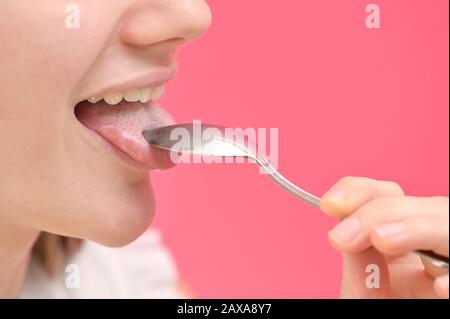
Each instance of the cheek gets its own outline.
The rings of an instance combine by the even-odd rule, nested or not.
[[[56,1],[40,0],[32,1],[2,0],[2,7],[0,15],[0,82],[3,88],[11,88],[4,92],[10,92],[9,97],[16,100],[20,94],[33,95],[37,98],[44,98],[56,95],[66,100],[70,98],[80,81],[94,62],[112,31],[116,22],[115,17],[120,14],[120,7],[108,6],[108,1],[91,1],[83,0],[75,2],[79,8],[79,29],[67,23],[74,11],[66,10],[75,1]],[[3,1],[7,2],[3,8]]]
[[[116,0],[99,0],[59,1],[37,0],[33,1],[2,0],[0,13],[0,83],[2,95],[0,102],[0,199],[0,213],[20,210],[27,213],[21,215],[22,222],[34,227],[77,237],[90,238],[109,245],[119,245],[131,241],[147,227],[153,215],[154,207],[153,193],[148,181],[141,178],[133,184],[105,168],[91,167],[90,152],[86,151],[86,145],[74,137],[77,132],[72,123],[74,102],[72,98],[85,75],[96,60],[111,33],[121,9]],[[66,3],[79,3],[81,11],[81,29],[69,29],[65,27]]]
[[[0,21],[0,84],[2,96],[0,100],[0,146],[4,154],[3,161],[15,162],[18,167],[21,161],[30,161],[44,151],[55,149],[55,144],[63,142],[60,137],[73,119],[73,104],[72,97],[76,91],[80,81],[90,68],[108,37],[114,20],[102,19],[108,1],[91,1],[83,0],[77,1],[80,7],[80,29],[67,28],[65,23],[67,18],[66,5],[74,1],[59,1],[37,0],[33,1],[1,0]],[[8,166],[0,159],[3,169]],[[97,23],[87,23],[90,21],[102,21]]]

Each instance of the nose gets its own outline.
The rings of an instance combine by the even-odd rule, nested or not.
[[[205,0],[141,0],[136,2],[135,5],[131,7],[122,25],[121,32],[121,39],[124,43],[135,46],[146,46],[170,40],[181,40],[175,42],[183,42],[192,41],[204,32],[210,24],[211,20],[211,12]]]

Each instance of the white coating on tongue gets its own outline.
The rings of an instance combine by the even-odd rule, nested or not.
[[[137,102],[133,103],[123,102],[115,106],[111,106],[102,101],[95,104],[84,103],[77,107],[77,117],[84,125],[93,130],[106,137],[112,134],[118,138],[124,140],[121,142],[128,141],[138,146],[147,148],[149,146],[142,135],[142,131],[148,129],[174,124],[173,118],[162,108],[152,103],[144,104]]]

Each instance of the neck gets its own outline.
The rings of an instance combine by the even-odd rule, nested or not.
[[[1,222],[0,223],[0,298],[12,298],[17,297],[20,293],[27,270],[32,247],[39,233],[38,231],[22,226],[11,224]]]

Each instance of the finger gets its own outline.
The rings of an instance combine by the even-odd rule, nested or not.
[[[431,250],[440,255],[449,256],[449,219],[447,214],[423,214],[395,222],[385,223],[374,227],[370,235],[370,240],[376,249],[385,254],[395,256],[404,254],[413,250]]]
[[[449,299],[449,276],[447,273],[447,275],[437,278],[434,283],[434,287],[437,295],[441,298]]]
[[[390,275],[391,293],[391,298],[403,298],[407,297],[414,298],[437,298],[437,296],[433,286],[433,279],[429,277],[423,268],[414,263],[404,263],[392,263],[388,265]]]
[[[370,235],[374,228],[383,224],[396,222],[416,216],[430,214],[436,217],[448,215],[448,202],[438,197],[423,198],[415,197],[383,197],[371,201],[359,208],[356,212],[336,226],[329,234],[329,236],[340,250],[355,253],[368,248],[371,244]]]
[[[404,194],[400,186],[394,182],[388,181],[380,181],[363,177],[345,177],[341,179],[322,196],[320,204],[320,207],[322,211],[332,216],[339,217],[344,217],[350,215],[361,206],[375,198],[390,196],[403,196]]]
[[[428,279],[432,278],[436,278],[443,275],[448,274],[448,269],[442,266],[438,266],[428,258],[421,257],[420,255],[413,252],[410,252],[399,256],[395,256],[385,255],[385,258],[390,270],[391,277],[392,279],[391,266],[398,266],[403,267],[406,265],[409,267],[413,267],[419,270],[425,270],[427,276],[428,274]]]
[[[394,265],[400,265],[398,266],[407,265],[413,265],[418,269],[424,269],[423,264],[420,257],[416,254],[412,253],[410,253],[400,256],[393,256],[385,255],[386,262],[387,262],[389,266]]]
[[[343,298],[387,298],[390,293],[390,281],[388,267],[382,255],[373,248],[370,248],[358,254],[343,254],[344,261],[343,274],[342,289],[341,293]]]

